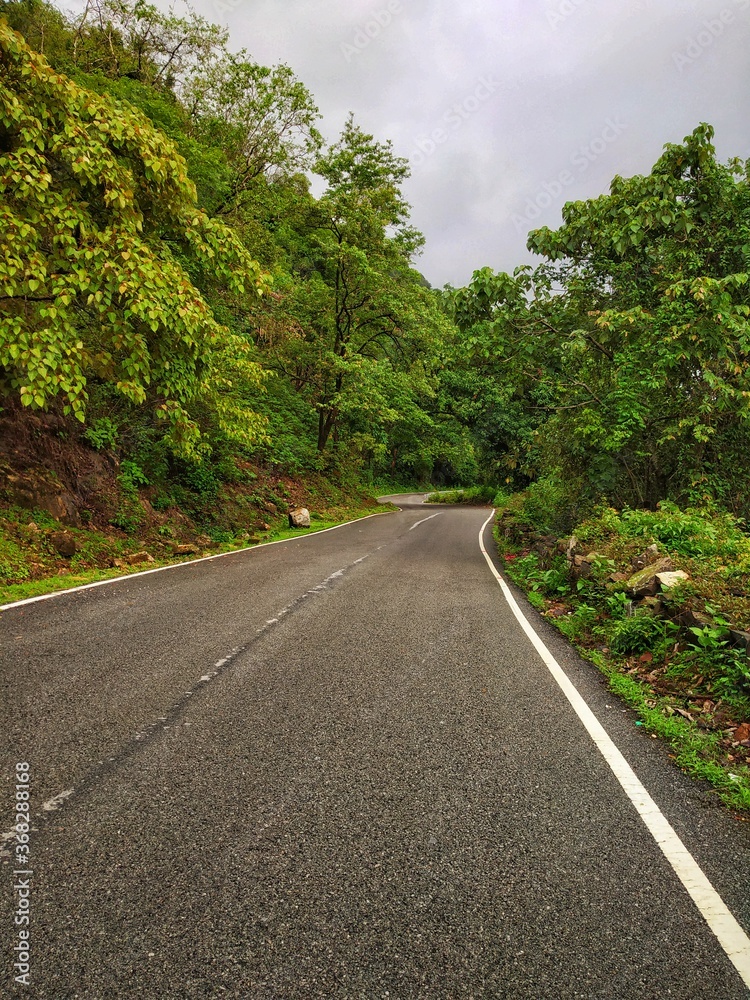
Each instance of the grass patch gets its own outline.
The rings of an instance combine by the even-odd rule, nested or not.
[[[680,510],[668,503],[656,511],[617,511],[602,507],[575,527],[572,537],[559,543],[546,512],[540,510],[537,531],[529,528],[531,504],[521,496],[500,507],[494,533],[509,576],[526,591],[530,602],[607,677],[611,690],[636,711],[644,727],[667,742],[675,763],[688,773],[712,784],[724,803],[735,810],[750,810],[750,748],[747,736],[750,723],[750,660],[744,649],[730,643],[730,629],[750,623],[750,539],[732,516],[710,510]],[[688,581],[639,602],[626,582],[639,568],[665,556],[690,575]],[[706,616],[707,624],[692,625],[696,615]],[[574,557],[579,554],[585,564],[585,577]]]
[[[735,770],[728,769],[722,759],[724,755],[716,734],[705,732],[694,723],[674,713],[674,708],[667,699],[657,699],[652,689],[637,679],[622,672],[624,665],[612,660],[597,651],[580,650],[607,677],[609,689],[637,713],[645,729],[665,740],[674,752],[673,759],[685,771],[694,777],[706,781],[716,789],[724,803],[731,808],[750,811],[750,771],[743,765]]]
[[[186,562],[200,557],[195,555],[155,558],[155,562],[119,567],[94,567],[75,571],[76,560],[87,558],[83,550],[68,562],[72,570],[64,575],[46,576],[39,579],[0,585],[0,605],[67,590],[93,583],[141,573],[145,571]],[[312,526],[307,529],[275,528],[263,533],[255,543],[240,539],[235,539],[210,546],[203,554],[207,556],[233,551],[311,534],[378,513],[388,513],[398,509],[391,504],[381,504],[372,508],[340,509],[335,512],[335,516],[313,516]],[[111,551],[111,540],[98,536],[89,537],[87,551],[97,550],[108,555]]]
[[[426,502],[432,503],[478,505],[492,506],[498,494],[498,488],[490,486],[477,486],[473,487],[433,492],[428,495]]]

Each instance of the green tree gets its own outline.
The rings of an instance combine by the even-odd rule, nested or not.
[[[211,24],[188,7],[186,17],[177,17],[172,10],[166,13],[144,0],[86,0],[83,12],[74,23],[69,56],[76,67],[87,72],[101,72],[112,78],[129,77],[151,86],[172,90],[184,82],[188,74],[226,44],[228,34],[226,30]]]
[[[327,189],[317,205],[318,221],[315,236],[317,270],[311,281],[321,306],[314,333],[316,408],[318,415],[318,448],[322,453],[340,422],[378,382],[379,365],[389,359],[393,365],[408,332],[417,328],[416,300],[421,287],[418,274],[410,268],[411,257],[421,246],[422,238],[408,223],[409,208],[401,192],[401,183],[409,175],[406,161],[394,155],[390,142],[380,143],[359,128],[350,115],[339,140],[318,161],[315,171],[327,181]]]
[[[320,116],[312,96],[288,66],[282,64],[269,68],[251,62],[244,50],[237,54],[221,51],[191,76],[183,95],[192,123],[193,133],[200,142],[223,148],[231,173],[231,182],[214,207],[214,214],[227,214],[238,210],[250,199],[254,188],[259,188],[262,199],[265,185],[258,182],[292,176],[309,168],[323,143],[315,124]]]
[[[265,277],[232,231],[198,211],[184,161],[169,141],[132,107],[89,92],[55,71],[1,20],[0,25],[0,391],[17,391],[24,406],[43,408],[60,396],[64,411],[84,420],[89,379],[103,380],[135,405],[147,402],[167,424],[170,446],[186,455],[196,450],[201,434],[190,407],[213,395],[221,421],[238,423],[237,409],[224,398],[233,371],[259,382],[260,370],[248,353],[248,345],[221,326],[191,277],[223,284],[227,295],[256,297],[265,287]],[[246,410],[243,423],[248,440],[261,434],[260,420]]]
[[[614,178],[610,193],[594,200],[566,204],[560,229],[531,232],[528,247],[548,260],[533,273],[523,268],[511,276],[478,271],[468,289],[456,293],[456,315],[469,343],[493,356],[498,367],[540,420],[532,440],[546,465],[583,480],[592,496],[604,494],[617,502],[651,506],[664,497],[682,498],[705,488],[736,507],[744,505],[748,482],[742,457],[749,443],[750,391],[747,354],[750,349],[748,266],[750,259],[750,190],[746,165],[734,160],[727,167],[716,162],[712,128],[703,124],[679,145],[668,145],[648,177]]]

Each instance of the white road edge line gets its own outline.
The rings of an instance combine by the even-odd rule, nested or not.
[[[483,539],[484,531],[494,516],[494,510],[479,532],[480,548],[510,608],[532,644],[568,700],[643,821],[747,987],[750,987],[750,939],[723,901],[699,866],[578,691],[532,627],[487,553]]]
[[[443,512],[438,512],[417,522],[410,527],[409,530],[410,532],[420,525],[440,515]]]
[[[384,511],[346,522],[305,535],[263,543],[256,545],[172,564],[134,573],[103,580],[21,600],[0,606],[0,613],[18,607],[78,592],[145,576],[203,562],[240,554],[245,552],[256,551],[272,546],[314,537],[352,524],[394,512]]]

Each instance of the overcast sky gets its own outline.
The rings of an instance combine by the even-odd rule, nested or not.
[[[257,62],[287,62],[312,92],[323,114],[322,132],[335,140],[350,110],[359,124],[380,140],[391,139],[398,154],[411,159],[412,176],[405,186],[414,224],[426,235],[426,249],[416,264],[434,286],[466,284],[475,268],[509,270],[530,258],[525,248],[527,230],[540,225],[558,226],[563,202],[595,196],[607,190],[612,176],[648,172],[666,142],[678,142],[702,120],[714,124],[719,157],[750,156],[750,0],[398,0],[192,0],[195,11],[229,29],[231,49],[246,47]]]

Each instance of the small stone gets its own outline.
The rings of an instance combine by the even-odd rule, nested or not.
[[[666,572],[656,574],[656,578],[662,589],[669,589],[681,582],[689,579],[689,575],[685,572],[681,570]]]
[[[173,544],[172,550],[175,555],[200,555],[200,550],[196,545],[188,544]]]
[[[212,540],[209,536],[205,535],[198,535],[195,540],[197,545],[201,547],[206,547],[212,545]]]
[[[652,596],[656,594],[658,587],[657,574],[672,572],[674,567],[670,557],[665,557],[650,565],[648,565],[631,576],[627,582],[627,588],[636,597]]]
[[[64,558],[71,558],[77,551],[76,543],[74,537],[69,532],[61,531],[59,532],[54,532],[50,537],[51,542],[56,551]]]
[[[126,560],[129,565],[135,565],[143,563],[154,562],[154,557],[144,551],[136,553],[127,556]]]
[[[307,528],[311,526],[311,520],[309,511],[305,508],[295,508],[289,512],[289,528]]]

